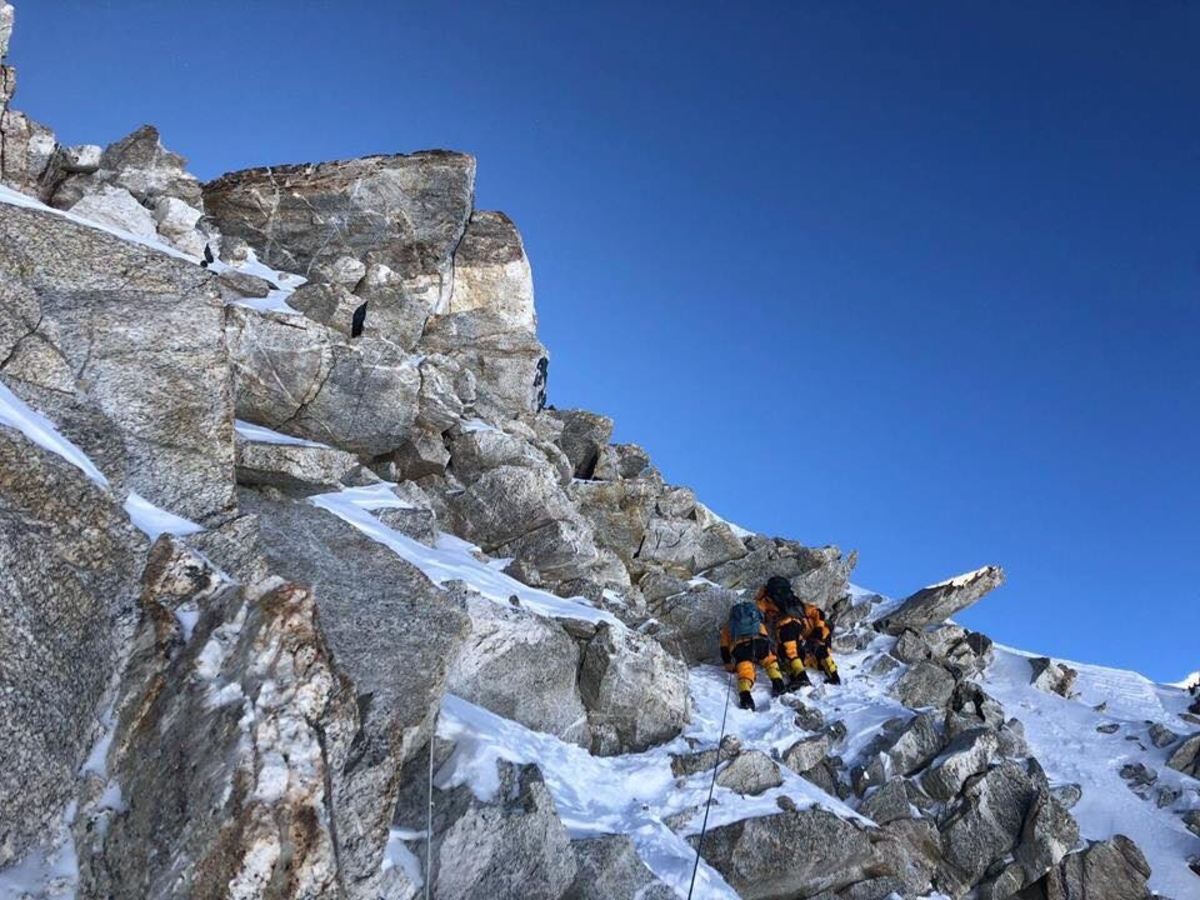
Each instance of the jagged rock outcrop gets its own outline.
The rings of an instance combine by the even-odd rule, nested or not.
[[[246,594],[230,585],[201,600],[202,610],[194,635],[187,635],[151,582],[142,593],[143,618],[133,660],[123,684],[109,765],[122,799],[117,809],[103,805],[85,811],[91,819],[82,894],[118,898],[230,896],[259,897],[314,897],[342,894],[330,787],[344,764],[357,727],[358,708],[349,684],[333,666],[318,626],[313,593],[294,584],[278,583]],[[147,760],[171,761],[169,765],[146,765]]]
[[[0,649],[0,721],[4,722],[4,764],[0,768],[0,869],[21,858],[34,843],[42,839],[76,790],[76,774],[99,734],[99,705],[129,651],[129,642],[137,622],[138,581],[147,546],[112,497],[74,466],[5,427],[0,427]]]
[[[1123,835],[1118,834],[1109,840],[1090,843],[1085,850],[1066,856],[1059,867],[1051,871],[1039,886],[1046,900],[1088,900],[1093,897],[1108,900],[1146,900],[1150,895],[1146,883],[1152,871],[1141,851],[1133,841]]]
[[[905,628],[917,629],[940,623],[977,602],[990,592],[1004,583],[1004,571],[996,566],[989,566],[923,589],[907,598],[878,625],[891,634],[901,634]]]
[[[1063,697],[1070,697],[1078,673],[1070,667],[1045,657],[1039,657],[1030,659],[1031,675],[1031,684],[1041,690],[1059,695]]]
[[[203,186],[205,211],[215,220],[223,235],[245,241],[268,266],[331,282],[347,268],[346,257],[365,266],[365,275],[352,291],[369,303],[366,322],[382,336],[405,349],[414,348],[429,316],[449,306],[453,285],[454,251],[463,239],[472,210],[476,164],[469,154],[430,151],[406,155],[378,156],[312,165],[273,166],[230,173]]]
[[[234,463],[233,406],[224,336],[225,309],[212,276],[195,266],[46,212],[0,204],[0,294],[14,298],[0,307],[0,334],[6,345],[0,363],[0,378],[20,397],[54,421],[61,432],[84,450],[119,488],[133,490],[160,507],[202,523],[231,513],[236,500],[230,475]]]
[[[340,866],[351,896],[366,896],[378,878],[403,762],[429,741],[432,719],[444,693],[450,665],[467,635],[468,619],[460,604],[445,592],[434,587],[424,575],[384,547],[331,514],[315,507],[242,491],[241,508],[258,516],[264,547],[272,573],[313,587],[321,628],[340,667],[351,680],[358,699],[360,726],[345,766],[333,775],[333,791]]]

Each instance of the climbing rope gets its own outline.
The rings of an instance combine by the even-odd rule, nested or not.
[[[428,787],[427,802],[426,854],[425,865],[425,889],[424,894],[425,900],[430,900],[433,877],[431,867],[433,832],[433,816],[434,758],[437,727],[438,710],[435,713],[429,745]]]
[[[727,681],[727,689],[718,743],[716,763],[714,765],[712,777],[705,806],[705,811],[700,832],[687,900],[692,900],[696,880],[706,833],[708,818],[716,781],[726,729],[726,724],[735,673],[729,673]]]

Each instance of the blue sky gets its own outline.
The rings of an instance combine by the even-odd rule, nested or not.
[[[20,0],[11,58],[21,72],[16,106],[55,127],[63,141],[107,143],[150,121],[202,178],[247,166],[449,146],[479,156],[478,205],[513,215],[533,260],[543,341],[552,349],[551,402],[612,414],[619,439],[643,444],[669,479],[694,486],[710,507],[748,527],[862,552],[856,582],[896,595],[992,561],[1006,566],[1011,582],[961,620],[1001,641],[1068,658],[1128,666],[1171,681],[1200,666],[1200,352],[1200,6],[1182,3],[432,3]]]

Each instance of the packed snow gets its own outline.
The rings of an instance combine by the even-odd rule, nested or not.
[[[56,454],[78,468],[94,482],[102,487],[108,488],[108,481],[85,453],[59,433],[51,422],[11,392],[5,384],[0,381],[0,423],[16,429],[32,442]]]
[[[1198,783],[1164,765],[1170,750],[1155,748],[1147,736],[1148,725],[1155,721],[1183,735],[1193,732],[1196,727],[1178,716],[1187,708],[1187,694],[1173,687],[1157,685],[1135,672],[1072,662],[1065,663],[1079,672],[1075,689],[1079,696],[1069,700],[1031,686],[1030,654],[997,645],[994,661],[979,680],[987,691],[1004,705],[1006,712],[1022,721],[1031,751],[1042,764],[1053,784],[1080,784],[1083,798],[1072,811],[1084,838],[1100,841],[1121,833],[1138,843],[1153,870],[1149,886],[1163,895],[1176,898],[1197,896],[1197,878],[1185,863],[1188,855],[1197,851],[1197,841],[1176,814],[1134,794],[1118,774],[1125,763],[1143,763],[1159,772],[1152,792],[1162,788],[1192,788],[1183,795],[1200,804],[1194,791]],[[1118,724],[1119,729],[1110,735],[1096,731],[1098,725]]]
[[[158,507],[136,493],[131,491],[123,506],[132,523],[152,541],[156,540],[161,534],[170,534],[176,536],[184,536],[198,533],[204,530],[203,526]]]
[[[238,419],[235,423],[235,432],[245,440],[253,442],[306,447],[324,449],[330,449],[328,445],[274,431],[268,428]]]

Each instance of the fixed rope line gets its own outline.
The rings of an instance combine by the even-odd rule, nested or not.
[[[688,893],[687,900],[692,900],[695,885],[707,828],[708,819],[717,776],[717,770],[720,763],[726,729],[726,724],[734,677],[734,673],[729,673],[727,681],[727,688],[718,744],[716,760],[705,806],[705,811],[699,836],[695,860]]]
[[[433,877],[431,865],[432,855],[433,827],[433,812],[434,758],[436,738],[438,712],[435,713],[429,745],[426,843],[425,866],[425,889],[424,894],[425,900],[430,900]]]

